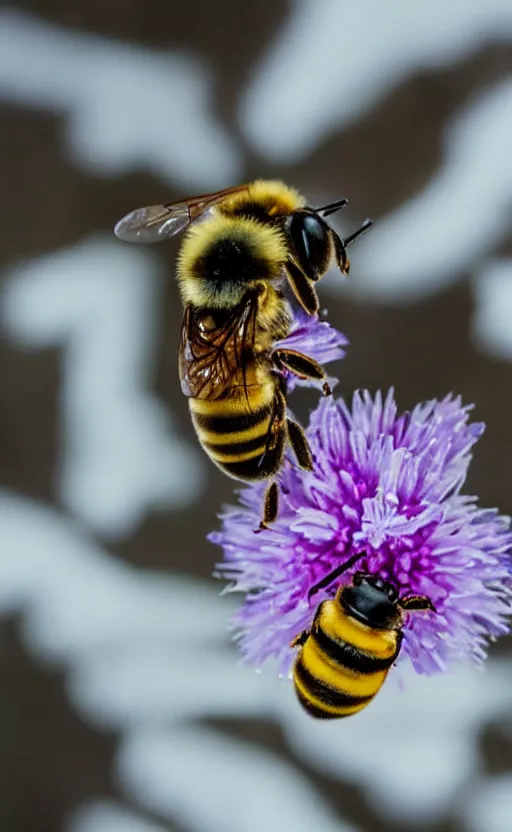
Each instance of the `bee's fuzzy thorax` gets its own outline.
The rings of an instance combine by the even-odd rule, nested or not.
[[[191,225],[185,237],[178,257],[177,274],[183,301],[199,306],[232,306],[239,302],[251,282],[282,279],[282,269],[287,256],[286,242],[282,233],[278,228],[264,225],[251,218],[241,217],[232,218],[214,214],[202,222]]]
[[[220,209],[225,214],[230,215],[243,213],[245,207],[254,204],[261,206],[270,217],[286,216],[305,205],[305,200],[299,192],[278,180],[256,180],[248,185],[247,191],[235,194],[224,201]]]

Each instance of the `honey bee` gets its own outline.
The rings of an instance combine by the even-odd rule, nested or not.
[[[285,292],[287,284],[300,305],[311,315],[317,314],[319,305],[315,287],[333,258],[344,275],[350,267],[346,249],[372,223],[368,219],[355,233],[342,240],[324,219],[348,204],[346,198],[313,210],[297,192],[280,182],[259,180],[252,183],[166,205],[149,206],[129,213],[115,225],[115,234],[124,241],[146,243],[156,242],[185,232],[178,257],[177,277],[184,309],[179,352],[179,374],[183,393],[188,397],[192,421],[202,447],[216,465],[233,478],[244,481],[271,480],[265,493],[261,530],[274,521],[278,513],[278,489],[274,478],[281,467],[286,447],[290,445],[301,468],[311,470],[311,454],[303,429],[286,415],[286,370],[300,378],[324,381],[324,394],[330,394],[324,370],[314,359],[295,350],[274,346],[289,333],[292,318]]]
[[[401,648],[405,611],[420,610],[436,611],[431,601],[424,596],[410,595],[400,599],[395,586],[375,575],[356,572],[351,584],[339,586],[334,599],[324,600],[318,607],[310,629],[302,633],[292,641],[291,647],[300,647],[293,666],[292,679],[300,704],[313,717],[326,720],[346,717],[359,712],[371,702],[383,685],[391,666],[398,657]],[[309,596],[328,585],[362,556],[356,555],[309,590]]]

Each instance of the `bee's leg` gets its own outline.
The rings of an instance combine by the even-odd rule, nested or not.
[[[287,421],[287,429],[289,442],[296,457],[299,465],[303,470],[310,471],[313,469],[313,460],[311,451],[304,431],[300,425],[288,418]]]
[[[289,646],[293,648],[303,646],[310,634],[310,630],[305,630],[292,639]]]
[[[274,522],[277,518],[279,505],[279,492],[277,483],[274,480],[266,489],[264,500],[263,517],[258,528],[253,531],[257,533],[269,528],[268,525]]]
[[[286,264],[286,273],[288,281],[293,292],[298,301],[304,309],[309,315],[313,315],[317,313],[319,309],[319,301],[314,287],[312,282],[296,264],[289,258]]]
[[[258,463],[258,468],[262,471],[263,479],[265,470],[267,476],[271,476],[279,469],[284,450],[285,435],[283,430],[286,417],[286,400],[284,394],[279,390],[276,394],[273,405],[273,411],[268,430],[266,440],[265,449]]]
[[[274,401],[272,418],[268,430],[265,450],[258,464],[262,474],[262,478],[274,476],[279,470],[283,457],[287,435],[286,428],[286,401],[282,392],[278,390]],[[277,482],[272,481],[267,488],[265,493],[262,519],[256,533],[268,528],[268,525],[277,519],[279,504],[279,492]]]
[[[297,423],[290,419],[286,419],[286,426],[287,436],[298,462],[299,466],[304,470],[311,471],[313,467],[313,463],[311,451],[303,429]],[[259,526],[254,532],[257,533],[269,528],[267,527],[277,519],[279,504],[279,491],[277,483],[273,481],[266,490],[264,499],[263,516]],[[279,421],[279,430],[282,430],[281,424]]]
[[[399,606],[404,610],[429,610],[435,612],[437,612],[432,602],[426,596],[410,595],[400,601]]]
[[[331,395],[332,391],[327,381],[327,377],[325,371],[319,363],[310,357],[295,350],[287,349],[278,349],[273,352],[272,358],[275,364],[278,369],[286,369],[301,379],[324,380],[323,391],[324,395]]]

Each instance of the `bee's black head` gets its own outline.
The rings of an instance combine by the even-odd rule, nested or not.
[[[309,209],[300,209],[291,214],[287,222],[287,231],[291,247],[299,266],[309,279],[316,280],[323,275],[327,269],[331,256],[331,245],[332,231],[326,222],[321,218],[319,214]]]
[[[352,585],[343,587],[339,595],[339,600],[343,608],[348,614],[364,624],[376,629],[387,629],[393,627],[400,619],[397,589],[391,584],[377,576],[357,573]]]

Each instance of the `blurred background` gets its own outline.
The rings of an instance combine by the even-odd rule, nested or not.
[[[476,406],[475,417],[489,424],[472,466],[468,490],[505,513],[512,511],[512,4],[507,0],[408,3],[404,0],[276,0],[264,3],[142,0],[21,0],[0,9],[0,242],[0,471],[0,829],[5,832],[306,832],[312,829],[342,832],[505,832],[512,827],[512,641],[496,644],[483,674],[466,667],[441,679],[410,678],[403,693],[391,679],[369,711],[339,724],[317,725],[299,710],[288,682],[242,668],[225,630],[237,599],[219,596],[220,585],[209,577],[220,552],[205,541],[222,503],[233,500],[233,483],[216,471],[197,447],[177,378],[176,357],[181,312],[174,277],[175,242],[153,248],[125,246],[113,237],[112,225],[129,210],[262,177],[279,177],[303,191],[312,205],[346,196],[351,202],[336,227],[345,232],[370,215],[376,226],[354,246],[350,281],[333,272],[319,288],[330,319],[352,342],[338,372],[340,393],[394,386],[401,408],[454,390]],[[299,392],[292,405],[305,418],[317,397]]]

